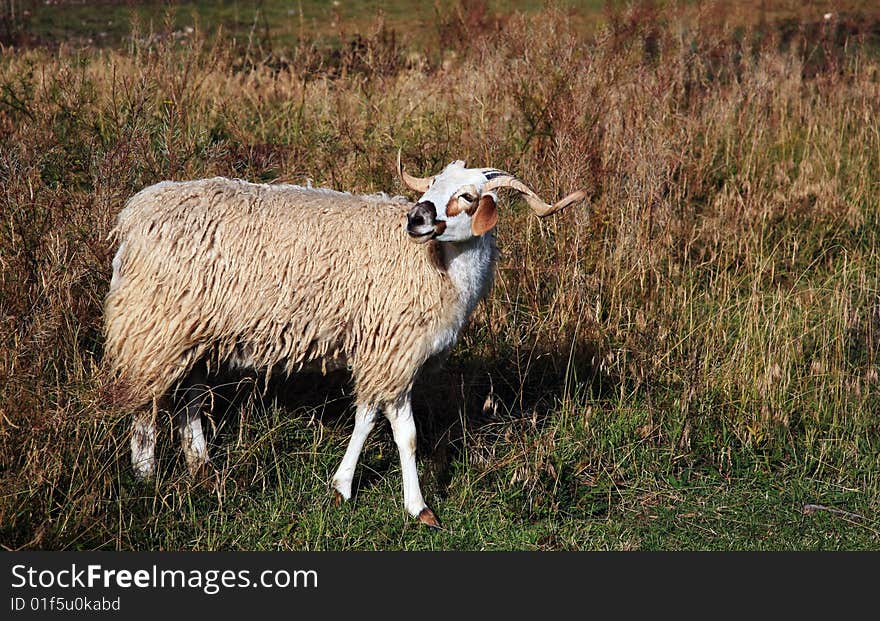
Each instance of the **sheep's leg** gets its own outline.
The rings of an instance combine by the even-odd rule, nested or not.
[[[420,490],[416,460],[416,432],[411,405],[411,395],[407,394],[405,398],[398,405],[387,407],[385,413],[391,424],[394,437],[399,452],[403,479],[404,502],[407,510],[413,517],[417,517],[423,523],[436,528],[441,527],[435,515],[426,505]]]
[[[137,478],[143,480],[151,478],[155,473],[155,447],[157,431],[156,426],[156,408],[154,403],[152,407],[144,407],[136,411],[133,416],[131,430],[131,459],[134,472]]]
[[[348,444],[347,449],[340,465],[332,479],[332,485],[337,494],[337,502],[341,499],[350,499],[353,476],[366,439],[374,426],[377,413],[377,407],[371,405],[359,404],[356,409],[355,420],[355,426]]]
[[[206,404],[210,395],[204,372],[200,371],[193,371],[189,378],[184,381],[178,390],[178,394],[184,407],[178,414],[177,424],[182,447],[188,468],[191,474],[195,475],[208,461],[207,445],[202,426],[202,411]]]

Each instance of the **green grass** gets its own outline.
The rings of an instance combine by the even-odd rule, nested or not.
[[[880,378],[880,228],[880,91],[876,8],[855,2],[828,27],[803,7],[745,5],[732,12],[709,2],[679,7],[644,3],[588,21],[565,10],[531,9],[527,15],[464,8],[413,29],[386,4],[386,28],[359,26],[377,5],[303,40],[296,16],[271,16],[271,35],[248,47],[249,8],[226,3],[205,13],[202,31],[166,37],[186,22],[127,39],[128,21],[107,45],[18,48],[0,56],[0,545],[14,549],[880,549]],[[549,201],[582,186],[590,191],[589,205],[539,222],[516,199],[506,197],[497,230],[501,254],[494,291],[475,313],[446,367],[418,384],[415,402],[423,492],[444,526],[438,533],[422,527],[403,511],[398,456],[386,424],[376,426],[357,471],[353,501],[334,507],[327,487],[352,430],[351,405],[334,383],[279,385],[264,393],[245,382],[237,406],[213,418],[210,471],[192,482],[163,413],[157,481],[135,482],[128,460],[129,409],[103,367],[102,309],[114,249],[106,237],[126,198],[154,181],[222,175],[269,181],[280,178],[362,192],[404,192],[392,170],[398,147],[413,173],[428,174],[453,159],[512,170]],[[34,14],[29,26],[46,38],[83,36],[49,29],[47,14]],[[156,7],[140,5],[142,34],[164,18]],[[449,33],[474,33],[462,42]]]
[[[221,477],[192,484],[171,446],[162,454],[163,474],[155,484],[143,485],[131,479],[125,462],[118,464],[119,490],[95,511],[119,516],[113,528],[83,529],[70,541],[62,528],[41,545],[82,548],[326,550],[333,549],[469,549],[676,550],[873,549],[878,545],[877,484],[875,455],[852,463],[850,473],[817,471],[813,465],[790,458],[783,464],[774,464],[763,454],[741,455],[721,470],[694,463],[640,436],[644,413],[605,407],[600,421],[555,411],[537,432],[530,421],[505,419],[469,422],[468,441],[457,441],[448,461],[431,456],[423,480],[424,490],[445,528],[437,533],[407,518],[402,506],[396,451],[387,429],[380,428],[364,453],[353,500],[336,508],[326,485],[344,449],[351,422],[335,421],[326,428],[307,413],[273,410],[251,422],[244,447],[230,448],[237,438],[227,437],[213,450]],[[500,438],[512,428],[523,454],[505,454],[512,442]],[[847,514],[804,511],[807,504],[846,509]],[[500,448],[495,460],[481,461],[476,453]],[[603,462],[600,469],[590,468],[591,459]]]
[[[35,4],[26,26],[27,34],[37,41],[112,46],[121,44],[131,35],[133,25],[143,32],[170,30],[183,36],[188,28],[199,27],[211,32],[217,28],[240,41],[269,47],[288,46],[302,40],[339,46],[340,38],[374,28],[378,18],[384,20],[414,40],[427,36],[436,36],[435,22],[458,10],[456,6],[409,0],[371,0],[355,2],[338,2],[307,0],[297,2],[224,0],[216,2],[197,0],[165,4],[153,2],[125,3],[81,3]],[[490,2],[471,1],[470,5],[497,15],[518,11],[534,13],[544,7],[544,3],[537,0],[494,0]],[[599,0],[584,2],[569,0],[557,3],[591,20],[605,3]]]

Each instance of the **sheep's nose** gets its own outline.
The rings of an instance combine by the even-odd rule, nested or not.
[[[418,238],[434,234],[437,215],[435,205],[429,201],[422,201],[413,206],[407,215],[407,232],[411,237]]]

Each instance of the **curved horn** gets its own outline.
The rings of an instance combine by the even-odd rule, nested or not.
[[[406,186],[413,190],[424,193],[430,187],[433,177],[423,178],[415,177],[410,175],[403,170],[401,159],[401,150],[399,148],[397,160],[397,172]]]
[[[489,180],[483,188],[484,193],[499,188],[508,187],[516,190],[522,193],[526,201],[535,213],[540,217],[546,217],[563,209],[573,203],[583,200],[587,197],[586,191],[580,190],[570,194],[559,201],[552,205],[547,204],[541,199],[528,187],[524,183],[517,179],[512,175],[504,173]]]

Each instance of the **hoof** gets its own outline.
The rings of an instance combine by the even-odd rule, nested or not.
[[[155,472],[154,468],[141,468],[135,467],[133,472],[135,480],[139,483],[151,483],[155,477]]]
[[[215,491],[221,487],[220,474],[211,462],[207,462],[195,469],[189,469],[190,479],[190,484],[195,487],[205,489],[211,491]]]
[[[418,515],[418,520],[423,524],[435,529],[441,529],[440,523],[433,512],[429,508],[425,507],[426,508],[422,509]]]
[[[141,458],[133,457],[132,462],[132,468],[135,479],[139,482],[150,482],[155,478],[156,470],[156,461],[154,457],[150,456],[151,457]]]
[[[195,482],[201,482],[206,478],[211,476],[211,470],[206,463],[201,463],[197,464],[188,464],[187,467],[189,475]]]
[[[339,507],[345,499],[343,495],[339,491],[334,489],[333,492],[333,503],[335,507]]]

